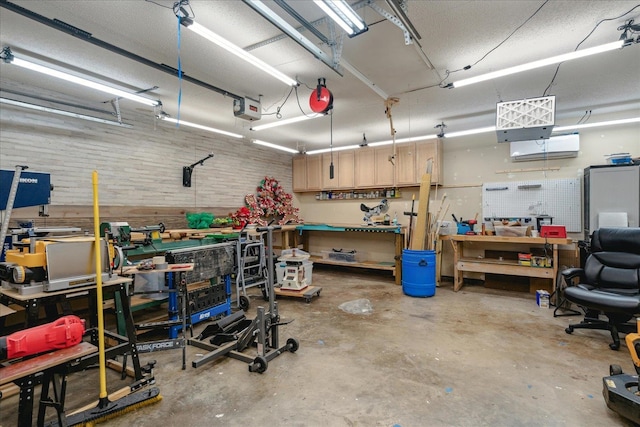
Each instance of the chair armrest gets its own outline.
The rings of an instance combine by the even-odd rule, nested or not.
[[[571,283],[572,279],[576,278],[577,277],[579,278],[581,282],[584,281],[585,277],[584,270],[583,268],[579,268],[575,267],[577,268],[569,268],[561,271],[562,276],[563,276],[565,281],[567,284]]]

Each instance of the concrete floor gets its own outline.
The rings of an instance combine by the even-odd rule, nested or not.
[[[104,424],[111,426],[268,426],[543,426],[628,426],[633,425],[607,408],[602,395],[602,377],[608,375],[609,365],[615,363],[631,374],[634,370],[626,347],[614,352],[608,348],[610,337],[605,331],[577,330],[570,336],[564,332],[565,325],[580,321],[580,316],[553,318],[553,310],[537,308],[534,295],[486,289],[480,286],[467,286],[455,294],[450,283],[444,283],[431,298],[406,297],[389,275],[314,266],[313,285],[323,287],[322,293],[309,304],[300,299],[279,299],[282,320],[296,319],[280,329],[281,345],[290,337],[298,338],[301,348],[295,353],[285,353],[271,361],[265,374],[249,373],[245,363],[225,357],[193,369],[190,363],[203,351],[190,345],[187,349],[187,370],[181,370],[181,350],[141,354],[141,363],[156,358],[155,376],[163,401],[125,414]],[[98,397],[97,370],[69,377],[67,408],[79,407]],[[18,397],[0,400],[0,426],[16,426]],[[373,305],[373,314],[359,315],[343,312],[338,305],[366,297]],[[128,384],[109,370],[108,387],[110,392]],[[254,288],[249,317],[253,317],[257,306],[265,303]],[[196,334],[206,325],[196,325]]]

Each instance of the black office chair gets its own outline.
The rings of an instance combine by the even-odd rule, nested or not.
[[[634,316],[640,314],[640,228],[602,228],[595,231],[592,236],[590,253],[583,268],[571,268],[561,271],[567,284],[575,284],[575,286],[568,286],[564,291],[565,298],[581,307],[585,310],[585,318],[578,324],[571,324],[565,330],[569,335],[577,328],[610,330],[613,341],[609,346],[614,350],[620,349],[619,332],[627,333],[637,331],[635,322],[628,323]],[[606,316],[606,320],[600,318],[601,313]]]

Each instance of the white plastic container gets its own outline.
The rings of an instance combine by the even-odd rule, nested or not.
[[[287,263],[283,261],[281,261],[276,264],[276,273],[277,285],[282,285],[284,279],[284,275],[286,264]],[[307,260],[302,263],[304,270],[305,276],[307,280],[307,285],[312,285],[312,274],[313,262]]]

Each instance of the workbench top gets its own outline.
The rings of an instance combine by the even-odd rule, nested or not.
[[[23,295],[16,289],[0,288],[0,293],[16,301],[28,301],[36,299],[40,299],[59,295],[74,294],[85,292],[96,288],[96,284],[76,287],[50,292],[39,292],[31,294]],[[102,286],[107,287],[118,285],[125,283],[130,283],[134,280],[126,277],[114,276],[109,280],[103,281]]]

